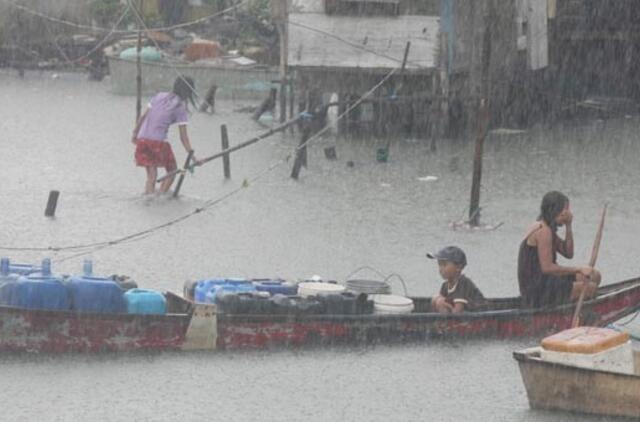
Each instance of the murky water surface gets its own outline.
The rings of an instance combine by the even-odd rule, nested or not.
[[[603,202],[611,204],[598,265],[609,283],[636,275],[640,176],[638,169],[640,119],[634,117],[566,124],[551,130],[535,129],[523,134],[494,134],[487,140],[481,200],[485,224],[504,223],[493,232],[452,231],[449,224],[464,217],[469,195],[473,146],[469,143],[440,143],[437,154],[429,154],[427,142],[400,139],[392,143],[389,163],[376,163],[374,150],[384,142],[337,140],[338,161],[325,160],[322,148],[336,144],[331,137],[312,144],[308,166],[297,183],[289,178],[292,161],[285,161],[298,139],[278,135],[232,156],[232,181],[224,181],[219,161],[200,169],[186,179],[181,200],[142,199],[144,172],[133,164],[133,146],[129,141],[134,118],[135,98],[110,95],[108,83],[89,83],[81,75],[28,74],[24,81],[7,72],[0,74],[1,189],[0,246],[22,247],[67,246],[117,239],[164,223],[230,195],[205,211],[141,240],[91,252],[98,274],[129,274],[142,286],[177,290],[185,279],[225,276],[303,278],[316,274],[341,281],[362,265],[403,276],[411,295],[431,295],[441,284],[435,263],[425,260],[424,253],[450,243],[464,247],[470,260],[466,272],[488,296],[516,295],[516,249],[527,225],[536,217],[540,199],[547,190],[560,189],[570,196],[575,217],[576,261],[587,262]],[[107,356],[0,356],[0,420],[25,421],[109,420],[113,421],[218,420],[416,421],[495,420],[524,421],[581,420],[585,417],[530,411],[512,351],[532,344],[536,339],[515,341],[474,341],[391,347],[217,354],[202,353]],[[189,128],[198,157],[220,151],[219,126],[228,124],[232,146],[265,130],[236,109],[247,104],[222,102],[214,116],[194,114]],[[50,252],[57,272],[79,272],[84,257],[72,257],[73,251]],[[48,192],[54,188],[62,192],[55,220],[42,217]],[[36,262],[46,255],[34,252],[11,252],[16,261]],[[174,143],[179,162],[185,158],[178,141]],[[426,176],[436,176],[438,181],[425,181]]]

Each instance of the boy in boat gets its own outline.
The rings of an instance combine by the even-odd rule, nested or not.
[[[438,265],[440,274],[445,281],[442,286],[438,295],[432,298],[432,309],[440,313],[460,313],[466,310],[471,311],[477,310],[485,301],[483,294],[469,278],[462,274],[462,272],[467,263],[466,256],[464,252],[459,248],[455,246],[448,246],[435,253],[428,253],[426,257],[438,260]]]
[[[574,244],[572,230],[572,222],[573,216],[569,207],[569,197],[557,191],[551,191],[543,196],[538,219],[529,229],[520,245],[518,260],[518,277],[519,287],[524,306],[532,308],[537,308],[560,305],[578,300],[582,290],[585,290],[585,300],[594,297],[601,279],[600,272],[588,266],[573,267],[557,265],[557,253],[568,259],[572,259],[574,252]],[[558,228],[565,226],[565,235],[563,240],[557,233]]]

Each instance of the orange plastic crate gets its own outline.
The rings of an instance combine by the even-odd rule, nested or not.
[[[601,352],[623,344],[629,341],[629,334],[616,331],[611,329],[594,327],[578,327],[563,331],[543,339],[541,345],[546,350],[560,352],[587,354],[592,354]]]

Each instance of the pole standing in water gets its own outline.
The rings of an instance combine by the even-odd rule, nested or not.
[[[167,173],[175,171],[177,167],[176,160],[171,145],[167,140],[169,127],[174,124],[178,124],[181,142],[188,155],[193,152],[187,130],[188,116],[188,102],[195,106],[193,95],[195,87],[193,79],[189,77],[179,77],[175,80],[172,92],[162,92],[157,94],[151,99],[148,108],[138,121],[132,135],[132,143],[136,145],[135,156],[136,166],[145,167],[147,176],[145,187],[145,194],[151,194],[156,192],[155,186],[159,167],[164,167]],[[159,189],[160,194],[169,191],[176,175],[163,179]],[[193,156],[193,160],[197,163],[197,159]]]

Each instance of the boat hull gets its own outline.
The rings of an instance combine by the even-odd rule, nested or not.
[[[142,62],[142,89],[145,94],[150,94],[162,91],[170,90],[178,74],[189,76],[194,79],[197,91],[203,96],[212,85],[218,86],[216,98],[236,100],[255,100],[264,99],[268,94],[274,80],[279,79],[278,72],[270,68],[251,68],[205,65],[189,64],[175,64],[171,65],[164,63]],[[108,58],[110,71],[111,89],[114,94],[125,95],[135,95],[137,91],[136,82],[137,66],[136,61],[109,56]]]
[[[112,315],[88,314],[69,312],[30,310],[5,307],[0,307],[0,351],[57,353],[64,352],[121,352],[135,350],[158,350],[177,349],[182,345],[189,322],[187,315],[161,316],[116,314]]]
[[[547,362],[543,361],[530,350],[515,352],[513,357],[518,361],[531,409],[557,410],[611,416],[640,417],[640,352],[635,351],[635,361],[636,375],[628,375]]]
[[[454,315],[445,315],[429,312],[398,315],[227,315],[218,315],[218,348],[225,349],[283,347],[322,344],[331,345],[345,343],[349,344],[387,342],[420,341],[435,338],[506,338],[539,337],[570,328],[575,304],[546,309],[518,309],[519,299],[495,299],[495,310]],[[635,279],[602,288],[599,298],[583,303],[582,322],[595,326],[604,326],[640,309],[640,279]],[[424,305],[418,304],[417,308],[428,308],[429,298],[423,298]]]

